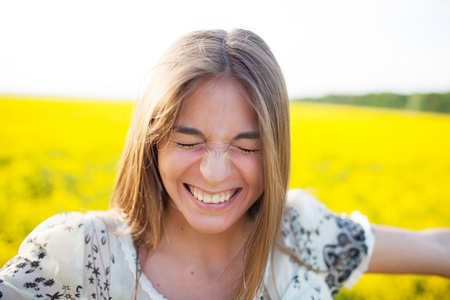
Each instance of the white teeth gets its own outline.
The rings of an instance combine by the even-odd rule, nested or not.
[[[211,203],[215,204],[222,203],[227,201],[231,198],[232,192],[230,191],[220,193],[211,195],[205,192],[194,187],[190,186],[189,188],[193,196],[197,199],[205,203]]]
[[[211,203],[211,195],[207,194],[205,194],[203,198],[203,202],[207,203]]]

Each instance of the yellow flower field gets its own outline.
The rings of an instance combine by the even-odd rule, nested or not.
[[[291,109],[293,163],[291,187],[307,188],[331,209],[337,212],[359,210],[373,222],[417,229],[435,226],[450,226],[450,211],[448,187],[450,183],[450,115],[343,106],[292,102]],[[0,266],[16,254],[19,244],[35,226],[50,216],[63,211],[74,210],[107,209],[117,167],[133,105],[128,102],[84,101],[54,98],[35,98],[31,101],[3,98],[0,104]],[[450,281],[438,277],[365,275],[352,291],[343,291],[337,299],[442,299],[450,294]]]

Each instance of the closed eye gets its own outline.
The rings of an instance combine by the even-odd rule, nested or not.
[[[194,147],[199,145],[202,143],[191,143],[193,144],[178,143],[176,142],[175,144],[183,148],[194,148]]]
[[[249,149],[243,148],[241,147],[237,147],[238,149],[244,153],[248,154],[252,154],[258,152],[259,152],[259,150]]]

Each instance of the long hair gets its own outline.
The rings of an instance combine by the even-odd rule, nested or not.
[[[161,240],[165,215],[165,209],[169,200],[158,171],[157,160],[157,143],[170,132],[182,102],[204,81],[215,77],[226,76],[236,81],[243,90],[258,117],[262,148],[264,192],[251,209],[254,217],[254,226],[241,252],[244,259],[244,266],[241,280],[237,282],[235,298],[252,299],[262,286],[266,266],[280,228],[281,219],[284,211],[290,168],[289,102],[283,75],[270,49],[262,39],[251,31],[238,29],[228,32],[222,30],[206,31],[196,31],[186,35],[173,44],[158,62],[145,92],[137,101],[125,144],[111,201],[113,207],[120,211],[125,217],[136,245],[144,245],[154,250]]]

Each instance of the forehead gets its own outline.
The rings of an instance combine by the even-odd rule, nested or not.
[[[235,81],[224,78],[207,81],[199,85],[190,96],[185,99],[182,104],[178,115],[175,121],[175,125],[189,126],[201,129],[208,130],[221,131],[225,129],[244,130],[246,131],[251,130],[255,131],[258,130],[258,122],[255,111],[249,102],[249,98],[244,94],[243,90]]]

